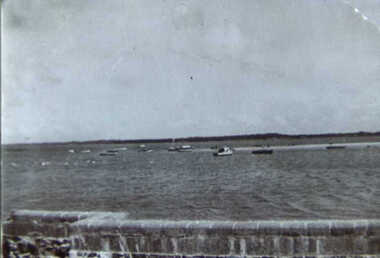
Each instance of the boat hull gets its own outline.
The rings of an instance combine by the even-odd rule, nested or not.
[[[273,150],[256,150],[251,152],[253,153],[251,154],[268,155],[273,154]]]
[[[98,155],[103,156],[116,156],[116,154],[114,153],[101,153]]]
[[[225,156],[230,156],[234,153],[213,153],[213,155],[218,157]]]
[[[343,149],[345,149],[345,146],[329,146],[325,148],[328,150]]]

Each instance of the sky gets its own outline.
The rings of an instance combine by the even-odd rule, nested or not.
[[[363,131],[380,131],[380,0],[184,0],[5,0],[2,9],[2,143],[17,143],[76,141],[108,139],[172,138],[177,137],[267,133],[304,134],[337,133]]]

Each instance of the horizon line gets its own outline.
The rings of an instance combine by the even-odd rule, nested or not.
[[[368,132],[370,131],[355,131],[357,132],[334,133],[303,134],[285,134],[273,132],[256,134],[242,134],[211,136],[195,136],[163,138],[148,138],[126,139],[104,139],[77,141],[78,140],[72,141],[32,142],[1,143],[2,146],[9,145],[18,145],[23,144],[27,145],[32,144],[75,144],[108,143],[121,143],[146,143],[150,142],[155,143],[161,142],[186,141],[194,142],[209,141],[237,140],[245,140],[262,139],[278,137],[288,137],[292,138],[309,137],[311,138],[316,137],[356,136],[380,136],[380,131]]]

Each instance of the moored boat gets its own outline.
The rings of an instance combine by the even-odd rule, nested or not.
[[[273,150],[271,149],[262,149],[260,150],[256,150],[252,151],[252,154],[273,154]]]
[[[343,146],[327,146],[326,149],[329,150],[340,149],[344,149],[347,147]]]
[[[171,145],[168,149],[168,151],[178,151],[179,147],[177,146],[175,146],[175,138],[173,138],[172,141]]]
[[[178,151],[179,149],[179,147],[173,146],[172,146],[168,148],[168,151]]]
[[[113,149],[113,150],[122,151],[128,150],[128,148],[126,147],[121,147],[117,148]]]
[[[141,146],[140,144],[138,151],[141,152],[152,152],[153,150],[149,148],[144,144],[142,144]]]
[[[154,150],[147,148],[142,148],[137,151],[141,152],[151,152]]]
[[[101,156],[116,156],[116,153],[103,152],[103,153],[98,154]]]
[[[231,148],[227,146],[225,146],[219,149],[218,150],[218,151],[212,154],[215,156],[229,156],[233,154],[233,152]]]
[[[183,145],[177,149],[179,150],[177,151],[182,152],[189,152],[193,150],[193,147],[189,145]]]

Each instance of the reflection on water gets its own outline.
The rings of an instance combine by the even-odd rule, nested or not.
[[[272,155],[253,155],[248,152],[237,152],[232,156],[220,158],[212,156],[210,152],[194,152],[182,153],[165,151],[166,145],[149,153],[137,152],[136,148],[120,149],[115,156],[99,156],[103,151],[123,147],[115,145],[53,145],[41,147],[32,144],[23,148],[3,150],[4,170],[3,178],[5,215],[12,209],[20,209],[126,211],[130,213],[132,218],[143,219],[153,218],[164,219],[228,219],[237,220],[272,219],[343,218],[380,218],[380,148],[347,149],[332,151],[320,150],[276,152]]]

